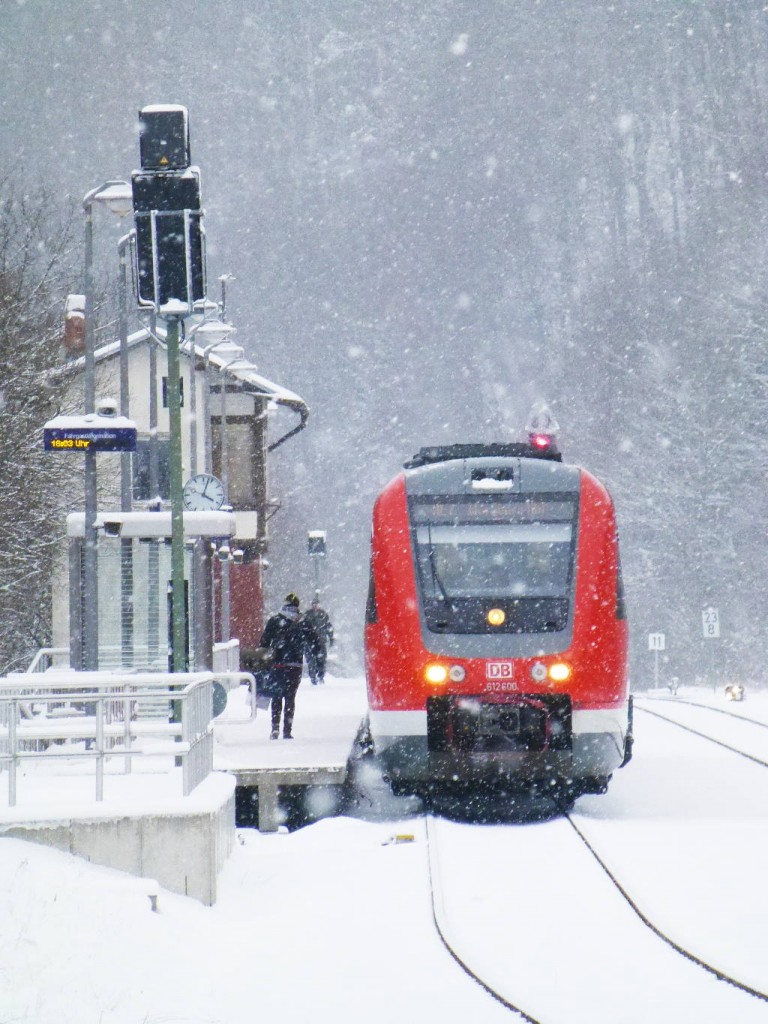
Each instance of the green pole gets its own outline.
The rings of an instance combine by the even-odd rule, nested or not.
[[[166,336],[168,369],[168,382],[167,389],[169,417],[170,463],[170,482],[172,517],[171,525],[172,613],[172,641],[173,645],[172,666],[174,673],[187,671],[185,643],[186,630],[185,625],[184,554],[182,457],[180,384],[179,319],[168,319]]]

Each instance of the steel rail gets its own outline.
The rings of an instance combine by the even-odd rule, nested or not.
[[[550,798],[607,878],[615,890],[643,924],[661,941],[682,957],[713,976],[752,997],[768,1003],[768,994],[747,984],[687,949],[660,928],[640,907],[620,880],[608,866],[595,847],[565,808],[554,799]],[[452,946],[446,930],[441,921],[438,906],[439,851],[437,842],[430,824],[433,816],[425,815],[430,893],[433,919],[439,938],[450,955],[466,974],[470,977],[492,997],[529,1024],[542,1024],[538,1020],[494,990],[474,969],[467,964]]]
[[[495,990],[474,971],[462,958],[451,945],[439,918],[435,880],[439,873],[437,846],[433,841],[430,825],[433,816],[426,813],[424,817],[427,842],[427,857],[431,904],[433,920],[437,933],[444,947],[452,958],[465,973],[489,995],[506,1008],[515,1013],[527,1024],[543,1024],[538,1019],[530,1016],[518,1006],[511,1002]]]
[[[657,712],[644,708],[636,706],[636,709],[666,722],[681,729],[717,745],[733,753],[761,766],[768,767],[768,761],[758,758],[709,735]],[[754,723],[748,722],[748,724],[762,724],[760,723]],[[733,716],[737,719],[741,716]]]
[[[589,840],[575,822],[570,814],[563,815],[594,859],[629,906],[645,926],[649,928],[653,934],[683,957],[722,981],[764,1002],[768,1002],[768,994],[753,988],[744,982],[742,982],[699,957],[678,943],[658,927],[640,908],[616,876],[607,865]]]
[[[740,721],[763,728],[768,729],[768,723],[764,722],[742,715],[737,714],[732,711],[695,701],[688,700],[684,698],[675,698],[673,701],[656,698],[646,698],[643,699],[660,703],[660,704],[683,705],[695,707],[721,714],[731,718],[735,720]]]

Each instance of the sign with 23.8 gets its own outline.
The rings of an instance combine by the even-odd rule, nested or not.
[[[719,638],[720,634],[719,610],[713,607],[709,607],[702,610],[702,622],[703,636],[706,638]]]

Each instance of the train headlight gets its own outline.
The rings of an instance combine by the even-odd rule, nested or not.
[[[460,683],[464,681],[466,674],[464,667],[460,665],[452,665],[449,670],[448,674],[451,681],[456,683]]]
[[[556,662],[549,666],[548,673],[550,679],[555,682],[560,683],[565,682],[571,677],[572,669],[570,665],[564,662]]]
[[[487,621],[491,626],[500,626],[506,621],[506,615],[503,609],[494,607],[489,610],[486,615]]]
[[[424,675],[427,682],[438,685],[446,683],[449,675],[448,668],[444,665],[436,663],[430,663],[425,667]]]

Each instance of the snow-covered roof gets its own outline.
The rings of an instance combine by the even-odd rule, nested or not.
[[[90,413],[81,415],[59,415],[44,424],[45,429],[58,430],[115,430],[136,429],[136,422],[128,418],[117,415],[102,415],[98,413]]]
[[[213,351],[208,353],[208,362],[212,368],[218,372],[224,372],[253,393],[262,395],[280,404],[292,407],[298,411],[307,410],[306,403],[298,394],[270,380],[257,372],[257,365],[244,357],[234,363]],[[94,354],[94,359],[97,364],[119,356],[121,343],[117,340],[97,347]],[[150,330],[143,328],[128,335],[128,350],[145,344],[150,336]],[[68,362],[67,367],[70,371],[79,372],[85,369],[85,356],[80,356]],[[205,346],[194,345],[195,355],[201,362],[205,357]],[[165,330],[158,324],[155,336],[164,347]],[[183,343],[180,352],[181,359],[189,359],[189,343]]]
[[[140,113],[153,113],[176,112],[182,112],[187,113],[187,109],[185,106],[178,104],[150,104],[141,108]]]
[[[108,536],[127,538],[171,537],[172,531],[172,511],[157,511],[139,510],[128,512],[99,512],[96,521],[97,529],[112,528],[106,532]],[[188,537],[230,537],[236,534],[237,522],[235,512],[215,511],[183,511],[183,534]],[[72,512],[67,517],[67,536],[72,537],[83,537],[85,530],[85,515],[81,512]]]
[[[220,356],[214,351],[209,353],[208,358],[210,365],[220,372],[225,372],[236,379],[242,384],[261,393],[267,394],[282,404],[297,406],[306,406],[304,400],[294,392],[265,378],[257,372],[257,366],[246,358],[239,359],[234,363],[227,365],[230,360]],[[204,348],[195,345],[195,353],[198,359],[204,359]]]

